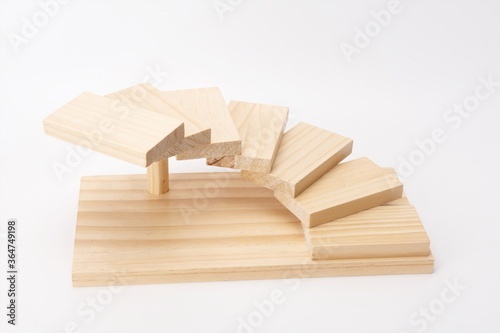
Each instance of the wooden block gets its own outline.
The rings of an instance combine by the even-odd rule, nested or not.
[[[402,197],[403,184],[398,180],[395,170],[385,170],[366,158],[361,158],[342,163],[328,172],[298,196],[293,198],[275,191],[275,197],[300,219],[305,226],[309,228],[347,216],[385,203]]]
[[[295,197],[350,154],[352,150],[352,140],[343,136],[328,131],[305,123],[300,123],[284,134],[271,173],[268,174],[259,172],[243,171],[241,173],[242,177],[275,191],[291,197]]]
[[[185,125],[185,138],[180,142],[170,148],[168,153],[161,157],[167,158],[178,154],[189,149],[202,145],[206,145],[210,143],[211,129],[207,124],[197,117],[193,117],[192,113],[176,104],[167,100],[162,92],[158,90],[150,84],[144,83],[117,92],[106,95],[106,97],[117,99],[123,102],[131,104],[136,106],[142,108],[157,112],[164,115],[181,120]]]
[[[418,215],[414,207],[408,203],[408,198],[401,198],[382,205],[311,228],[304,228],[306,239],[313,259],[342,259],[361,258],[396,257],[427,256],[430,252],[430,242]]]
[[[192,89],[172,91],[164,91],[162,94],[165,100],[183,112],[183,114],[191,119],[195,119],[206,126],[211,129],[211,143],[206,145],[198,146],[176,155],[176,159],[181,160],[201,158],[220,157],[220,156],[241,154],[241,138],[236,128],[228,111],[227,106],[219,89],[215,87],[208,88]]]
[[[312,260],[302,232],[300,222],[274,198],[272,191],[258,186],[239,177],[238,173],[201,173],[197,174],[170,174],[170,191],[158,197],[147,193],[146,175],[127,175],[82,177],[73,262],[73,286],[97,286],[181,282],[268,279],[363,275],[432,273],[433,267],[433,256],[334,260]]]
[[[148,185],[148,192],[156,195],[160,195],[165,193],[169,191],[169,184],[168,163],[168,159],[164,159],[153,163],[147,167]]]
[[[68,103],[44,119],[44,129],[47,134],[68,142],[88,148],[137,165],[145,167],[158,160],[175,144],[184,139],[184,125],[181,120],[176,119],[112,99],[85,92]]]
[[[281,141],[288,117],[288,108],[286,107],[267,105],[236,101],[231,101],[228,106],[231,116],[242,139],[242,151],[241,155],[231,155],[220,157],[207,159],[207,165],[217,166],[266,173],[270,173]]]

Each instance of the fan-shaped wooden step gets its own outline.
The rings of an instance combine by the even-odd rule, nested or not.
[[[223,97],[219,89],[215,87],[205,88],[170,91],[162,91],[162,95],[167,102],[171,104],[177,109],[182,110],[183,115],[193,121],[196,121],[211,129],[211,141],[209,144],[196,146],[181,153],[175,156],[179,160],[214,157],[241,154],[241,138],[230,115]]]
[[[394,171],[381,168],[367,158],[361,158],[342,163],[329,171],[305,190],[297,197],[293,198],[275,191],[275,197],[300,219],[305,226],[309,228],[371,208],[402,197],[403,186]]]
[[[286,107],[268,105],[236,101],[231,101],[228,106],[231,116],[242,139],[242,151],[241,155],[231,155],[214,158],[207,158],[208,165],[252,171],[266,173],[270,173],[279,147],[286,124],[288,115],[288,108]]]
[[[289,197],[295,197],[316,181],[350,154],[352,150],[352,140],[342,136],[306,123],[300,123],[286,132],[283,136],[271,173],[265,173],[246,171],[241,172],[242,177]]]

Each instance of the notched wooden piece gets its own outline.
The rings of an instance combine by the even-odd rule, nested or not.
[[[239,155],[231,155],[215,158],[207,158],[208,165],[266,173],[270,172],[280,145],[288,116],[288,108],[279,106],[252,103],[237,101],[230,101],[228,108],[235,125],[242,139],[242,153]]]
[[[85,147],[134,164],[145,167],[162,158],[173,146],[184,138],[184,125],[182,121],[177,119],[113,99],[86,92],[80,95],[44,119],[44,129],[47,134],[68,142]]]

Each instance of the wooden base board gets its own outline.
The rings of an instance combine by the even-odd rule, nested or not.
[[[363,275],[403,274],[431,273],[433,269],[433,256],[331,260],[312,260],[304,238],[300,221],[279,203],[273,196],[273,192],[241,178],[238,173],[225,173],[170,174],[170,192],[159,196],[147,193],[147,175],[90,176],[82,178],[76,232],[73,263],[73,286],[91,286],[186,282],[317,277]]]
[[[199,121],[207,126],[211,129],[211,143],[206,145],[200,145],[176,155],[176,159],[180,160],[217,157],[228,155],[236,155],[241,154],[242,145],[240,136],[233,121],[221,92],[219,88],[213,87],[208,88],[190,89],[185,90],[167,91],[162,92],[162,98],[179,109],[187,116],[193,119],[195,118]]]

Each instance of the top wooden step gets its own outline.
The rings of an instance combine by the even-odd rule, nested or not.
[[[44,119],[44,129],[47,134],[76,145],[82,146],[137,165],[145,167],[162,158],[174,145],[183,140],[184,136],[184,125],[182,121],[162,114],[109,98],[85,92],[74,99]]]

